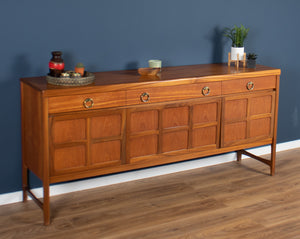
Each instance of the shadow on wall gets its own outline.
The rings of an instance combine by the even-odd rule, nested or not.
[[[33,69],[30,63],[28,55],[24,54],[19,54],[14,59],[7,71],[2,74],[0,78],[0,102],[1,106],[0,129],[0,148],[1,152],[0,163],[0,194],[5,192],[16,191],[20,190],[22,185],[21,176],[21,130],[20,87],[20,78],[28,76],[32,73]],[[33,185],[38,185],[38,182],[34,182]]]
[[[11,70],[12,78],[17,81],[22,77],[27,76],[31,73],[32,69],[29,63],[29,59],[28,55],[24,54],[21,54],[16,56],[14,62],[13,62]]]
[[[223,51],[225,42],[224,39],[223,34],[224,30],[221,30],[219,26],[216,26],[213,31],[213,32],[209,38],[213,46],[212,49],[211,63],[219,63],[223,62]]]
[[[0,194],[3,193],[20,190],[22,185],[21,178],[21,138],[20,105],[20,90],[18,82],[14,81],[7,81],[3,82],[0,82],[0,102],[1,107],[0,128],[0,149],[1,153],[0,162]]]
[[[9,69],[1,75],[0,82],[0,101],[1,106],[0,129],[0,148],[1,152],[0,167],[0,193],[5,192],[20,190],[21,188],[21,132],[20,109],[20,86],[19,79],[23,74],[27,75],[32,71],[26,54],[16,55]]]
[[[72,52],[65,51],[67,52],[63,52],[62,57],[63,61],[64,59],[65,66],[65,70],[72,70],[76,67],[74,66],[79,62],[75,62],[74,59],[75,59],[74,54],[70,53]],[[50,58],[49,59],[50,61]]]
[[[128,62],[125,67],[125,70],[131,70],[138,69],[139,68],[138,63],[138,61],[131,61],[133,62]]]

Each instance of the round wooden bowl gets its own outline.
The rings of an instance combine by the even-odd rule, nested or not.
[[[138,71],[139,74],[143,76],[153,76],[157,75],[157,74],[160,70],[160,68],[139,68]]]

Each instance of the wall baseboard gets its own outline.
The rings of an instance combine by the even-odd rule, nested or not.
[[[223,163],[235,161],[236,159],[236,153],[227,153],[229,154],[218,155],[210,157],[203,158],[182,162],[166,165],[126,172],[110,175],[97,177],[97,178],[81,180],[79,181],[66,183],[50,186],[50,194],[51,196],[83,190],[120,183],[141,179],[163,175],[172,173],[194,169],[209,166],[215,165]],[[0,205],[10,204],[22,201],[22,191],[19,191],[10,193],[0,194]],[[277,152],[291,149],[300,148],[300,138],[299,140],[291,141],[277,144]],[[264,146],[262,147],[254,148],[248,151],[254,154],[259,155],[269,154],[271,147],[269,146]],[[42,187],[32,190],[38,198],[43,196]],[[245,155],[243,158],[247,158]]]

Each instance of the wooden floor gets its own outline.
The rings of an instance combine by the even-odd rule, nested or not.
[[[145,238],[165,239],[172,238],[192,239],[201,238],[209,239],[222,238],[230,239],[239,238],[264,238],[289,239],[300,238],[300,148],[293,150],[277,153],[277,161],[276,174],[272,177],[268,175],[268,167],[251,159],[244,159],[241,164],[234,162],[172,174],[73,193],[57,196],[51,198],[52,224],[47,227],[42,225],[42,212],[32,201],[7,205],[0,207],[0,238],[52,238],[56,239],[63,238],[124,238],[128,239]]]

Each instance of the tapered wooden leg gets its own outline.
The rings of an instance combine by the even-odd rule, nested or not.
[[[43,187],[44,191],[44,194],[43,199],[44,197],[43,206],[44,221],[44,225],[49,225],[50,223],[50,197],[49,188],[49,184],[44,183]]]
[[[28,169],[24,163],[22,163],[22,182],[23,198],[23,202],[26,202],[28,197],[27,195],[28,183]]]
[[[241,159],[242,155],[241,151],[236,151],[237,155],[237,161],[240,162],[241,162]]]

